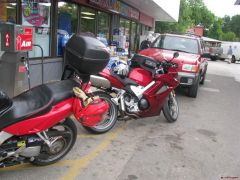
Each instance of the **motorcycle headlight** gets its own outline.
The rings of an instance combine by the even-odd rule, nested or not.
[[[197,65],[183,64],[182,69],[183,70],[185,71],[196,72],[198,71],[198,66]]]

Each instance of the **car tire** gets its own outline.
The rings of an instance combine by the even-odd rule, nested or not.
[[[200,78],[200,76],[198,76],[196,81],[195,82],[192,86],[188,88],[188,96],[194,98],[196,98],[198,93],[199,84]]]
[[[232,55],[231,63],[236,63],[236,59],[234,55]]]
[[[201,85],[204,85],[206,76],[207,68],[206,69],[204,72],[204,74],[203,74],[201,79],[200,82]]]
[[[217,59],[215,56],[211,56],[211,60],[214,61],[218,60]]]

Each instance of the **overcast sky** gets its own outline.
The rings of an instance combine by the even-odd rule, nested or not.
[[[224,17],[224,15],[235,16],[233,15],[239,14],[240,16],[240,5],[235,5],[233,4],[237,1],[235,0],[203,0],[205,4],[211,12],[212,11],[216,16],[220,17]]]

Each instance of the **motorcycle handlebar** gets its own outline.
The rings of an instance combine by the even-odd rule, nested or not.
[[[178,64],[173,62],[172,61],[179,56],[179,53],[178,52],[174,52],[173,56],[171,60],[168,60],[164,59],[164,61],[158,63],[161,63],[157,66],[159,67],[162,66],[165,71],[167,71],[169,67],[176,68],[177,69],[178,68]]]
[[[158,67],[160,68],[161,67],[165,69],[168,69],[169,67],[178,68],[178,64],[170,61],[162,61],[164,62],[159,62]]]

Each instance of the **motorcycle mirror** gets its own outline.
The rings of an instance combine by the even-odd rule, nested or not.
[[[179,53],[178,52],[174,52],[173,57],[174,58],[175,58],[179,57]]]
[[[142,41],[142,42],[140,46],[140,50],[142,50],[146,49],[150,47],[151,43],[149,40],[146,40]]]

